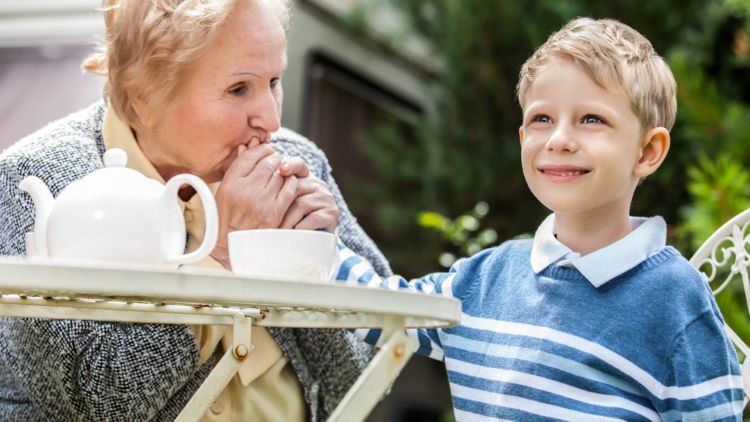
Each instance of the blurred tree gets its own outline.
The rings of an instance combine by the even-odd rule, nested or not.
[[[415,225],[419,211],[432,210],[447,216],[459,215],[480,201],[486,201],[494,212],[484,217],[484,224],[496,230],[500,241],[521,233],[533,231],[547,212],[528,191],[521,173],[517,130],[521,121],[520,109],[515,99],[515,87],[521,65],[548,36],[576,16],[611,17],[632,25],[650,39],[658,51],[664,55],[693,35],[705,31],[707,11],[713,16],[724,10],[721,2],[708,3],[700,0],[667,0],[643,2],[626,0],[604,2],[589,0],[538,0],[518,2],[436,0],[428,2],[417,0],[389,1],[405,13],[413,29],[428,42],[439,64],[433,96],[436,112],[411,122],[416,127],[417,139],[402,139],[395,124],[370,133],[366,143],[382,182],[368,189],[368,198],[377,198],[379,220],[385,240],[380,243],[396,270],[406,275],[415,275],[435,270],[435,260],[443,249],[459,254],[458,248]],[[685,180],[686,162],[694,157],[687,154],[666,167],[639,189],[634,207],[635,214],[663,214],[672,222],[677,220],[677,206],[688,201],[684,184],[675,185],[674,180]]]
[[[674,145],[669,160],[684,163],[688,176],[687,182],[688,198],[679,205],[680,219],[674,233],[677,246],[688,256],[728,219],[750,207],[750,171],[747,167],[750,157],[750,81],[749,75],[750,49],[747,38],[750,33],[750,0],[728,0],[708,12],[703,31],[687,34],[685,43],[674,48],[670,58],[670,64],[678,83],[678,127],[673,131]],[[728,324],[746,341],[750,341],[750,320],[741,281],[737,277],[715,298]],[[714,280],[723,280],[728,273],[720,273]],[[717,281],[711,288],[719,287]]]
[[[439,67],[433,93],[435,112],[408,122],[415,128],[415,136],[405,139],[395,124],[369,134],[366,144],[382,182],[368,188],[367,195],[376,206],[386,241],[379,243],[396,271],[407,276],[420,275],[437,270],[439,257],[472,253],[466,246],[471,234],[460,226],[465,211],[484,200],[492,211],[481,217],[482,227],[494,229],[500,241],[534,231],[547,212],[527,190],[520,167],[517,131],[522,118],[514,93],[521,64],[555,31],[574,16],[608,17],[621,20],[643,33],[669,62],[678,84],[678,115],[668,159],[636,192],[632,213],[636,215],[663,215],[670,224],[670,240],[688,257],[722,223],[750,205],[750,171],[746,168],[750,158],[750,0],[655,0],[646,2],[630,0],[530,0],[522,2],[487,0],[383,0],[404,11],[412,28],[428,42]],[[735,282],[716,298],[727,322],[746,340],[750,340],[750,323],[741,286]]]
[[[479,202],[473,209],[454,219],[449,218],[433,211],[424,211],[418,214],[418,222],[420,226],[433,229],[442,234],[443,238],[459,249],[459,255],[449,252],[443,252],[438,259],[441,266],[448,268],[461,256],[471,256],[497,241],[497,233],[492,229],[484,229],[478,232],[482,219],[488,214],[489,208],[487,202]]]

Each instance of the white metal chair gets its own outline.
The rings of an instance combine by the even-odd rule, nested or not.
[[[750,277],[747,270],[750,265],[750,234],[748,230],[750,226],[750,208],[729,220],[717,230],[703,243],[690,260],[690,263],[702,273],[711,287],[714,297],[725,291],[729,291],[741,287],[745,300],[746,309],[750,314]],[[739,353],[745,397],[743,405],[747,405],[750,392],[750,350],[745,339],[741,338],[729,325],[725,325],[726,332]],[[736,283],[742,283],[739,287]]]

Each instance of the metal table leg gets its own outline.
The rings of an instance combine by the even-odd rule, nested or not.
[[[406,363],[417,349],[417,343],[406,335],[405,330],[404,318],[388,316],[386,319],[381,337],[381,348],[331,415],[328,421],[360,421],[365,419],[398,375]]]
[[[190,422],[200,420],[209,406],[213,403],[226,386],[239,370],[244,360],[254,348],[251,341],[252,318],[239,312],[234,315],[232,347],[226,352],[183,409],[176,419],[177,422]]]

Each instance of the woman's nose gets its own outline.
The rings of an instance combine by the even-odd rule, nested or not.
[[[577,151],[577,144],[575,141],[574,136],[569,126],[564,124],[560,124],[555,129],[546,143],[546,150],[558,152],[573,152]]]
[[[276,132],[280,127],[280,110],[281,104],[276,99],[272,92],[267,92],[251,104],[248,117],[248,122],[251,127],[262,130],[268,133]]]

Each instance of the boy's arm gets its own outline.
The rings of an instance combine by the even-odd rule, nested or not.
[[[368,261],[357,255],[345,246],[339,242],[340,262],[335,281],[353,285],[365,285],[371,288],[385,288],[393,290],[408,290],[428,294],[455,297],[453,282],[462,261],[457,262],[445,273],[435,273],[410,281],[398,276],[382,278],[375,272]],[[407,329],[407,335],[417,341],[419,345],[417,353],[439,360],[443,360],[443,348],[438,329]],[[359,338],[372,345],[377,345],[382,331],[378,329],[359,329],[354,331]]]
[[[675,340],[672,347],[671,362],[673,377],[670,384],[677,387],[668,387],[664,398],[659,405],[663,419],[670,420],[741,421],[744,397],[739,365],[734,348],[724,332],[724,324],[717,310],[709,310],[690,323]]]

